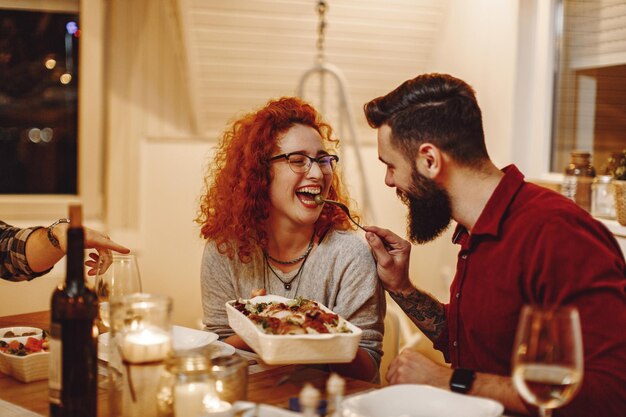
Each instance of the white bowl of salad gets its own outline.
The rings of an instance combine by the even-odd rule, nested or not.
[[[362,330],[336,314],[320,303],[300,297],[290,299],[275,295],[266,295],[247,299],[227,301],[226,306],[230,326],[261,358],[267,365],[304,363],[311,364],[351,362],[356,355],[361,337]]]
[[[41,329],[30,327],[9,327],[11,328],[0,328],[0,372],[9,375],[22,382],[30,382],[48,378],[49,360],[49,352],[48,335]]]

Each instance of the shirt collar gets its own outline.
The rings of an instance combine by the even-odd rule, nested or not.
[[[502,169],[505,175],[503,176],[481,213],[472,231],[472,235],[490,235],[497,236],[499,233],[500,225],[506,211],[511,204],[518,191],[524,183],[524,176],[515,165],[510,165]],[[452,241],[453,243],[462,245],[466,242],[468,233],[464,226],[458,224],[453,235]]]

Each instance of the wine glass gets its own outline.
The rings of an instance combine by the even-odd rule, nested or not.
[[[142,292],[141,281],[137,261],[134,255],[114,253],[100,258],[95,283],[95,289],[99,302],[99,307],[100,321],[107,330],[110,326],[109,311],[109,300],[123,295]]]
[[[516,389],[524,400],[539,407],[541,417],[551,417],[553,409],[564,405],[572,399],[579,389],[583,376],[583,353],[580,321],[578,311],[572,307],[545,308],[537,306],[524,306],[520,316],[513,353],[513,382]]]

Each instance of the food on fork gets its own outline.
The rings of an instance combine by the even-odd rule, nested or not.
[[[232,306],[253,321],[265,334],[284,335],[340,333],[352,333],[343,319],[336,314],[322,309],[317,302],[300,297],[284,302],[266,302],[254,303],[249,300],[243,302],[239,300]]]

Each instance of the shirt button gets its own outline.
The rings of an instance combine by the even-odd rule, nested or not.
[[[463,259],[467,259],[468,255],[466,254],[464,254],[460,257]]]
[[[454,341],[453,344],[454,347],[457,347],[458,344],[457,341]]]
[[[456,296],[457,299],[460,298],[460,292],[459,294],[457,291]]]

